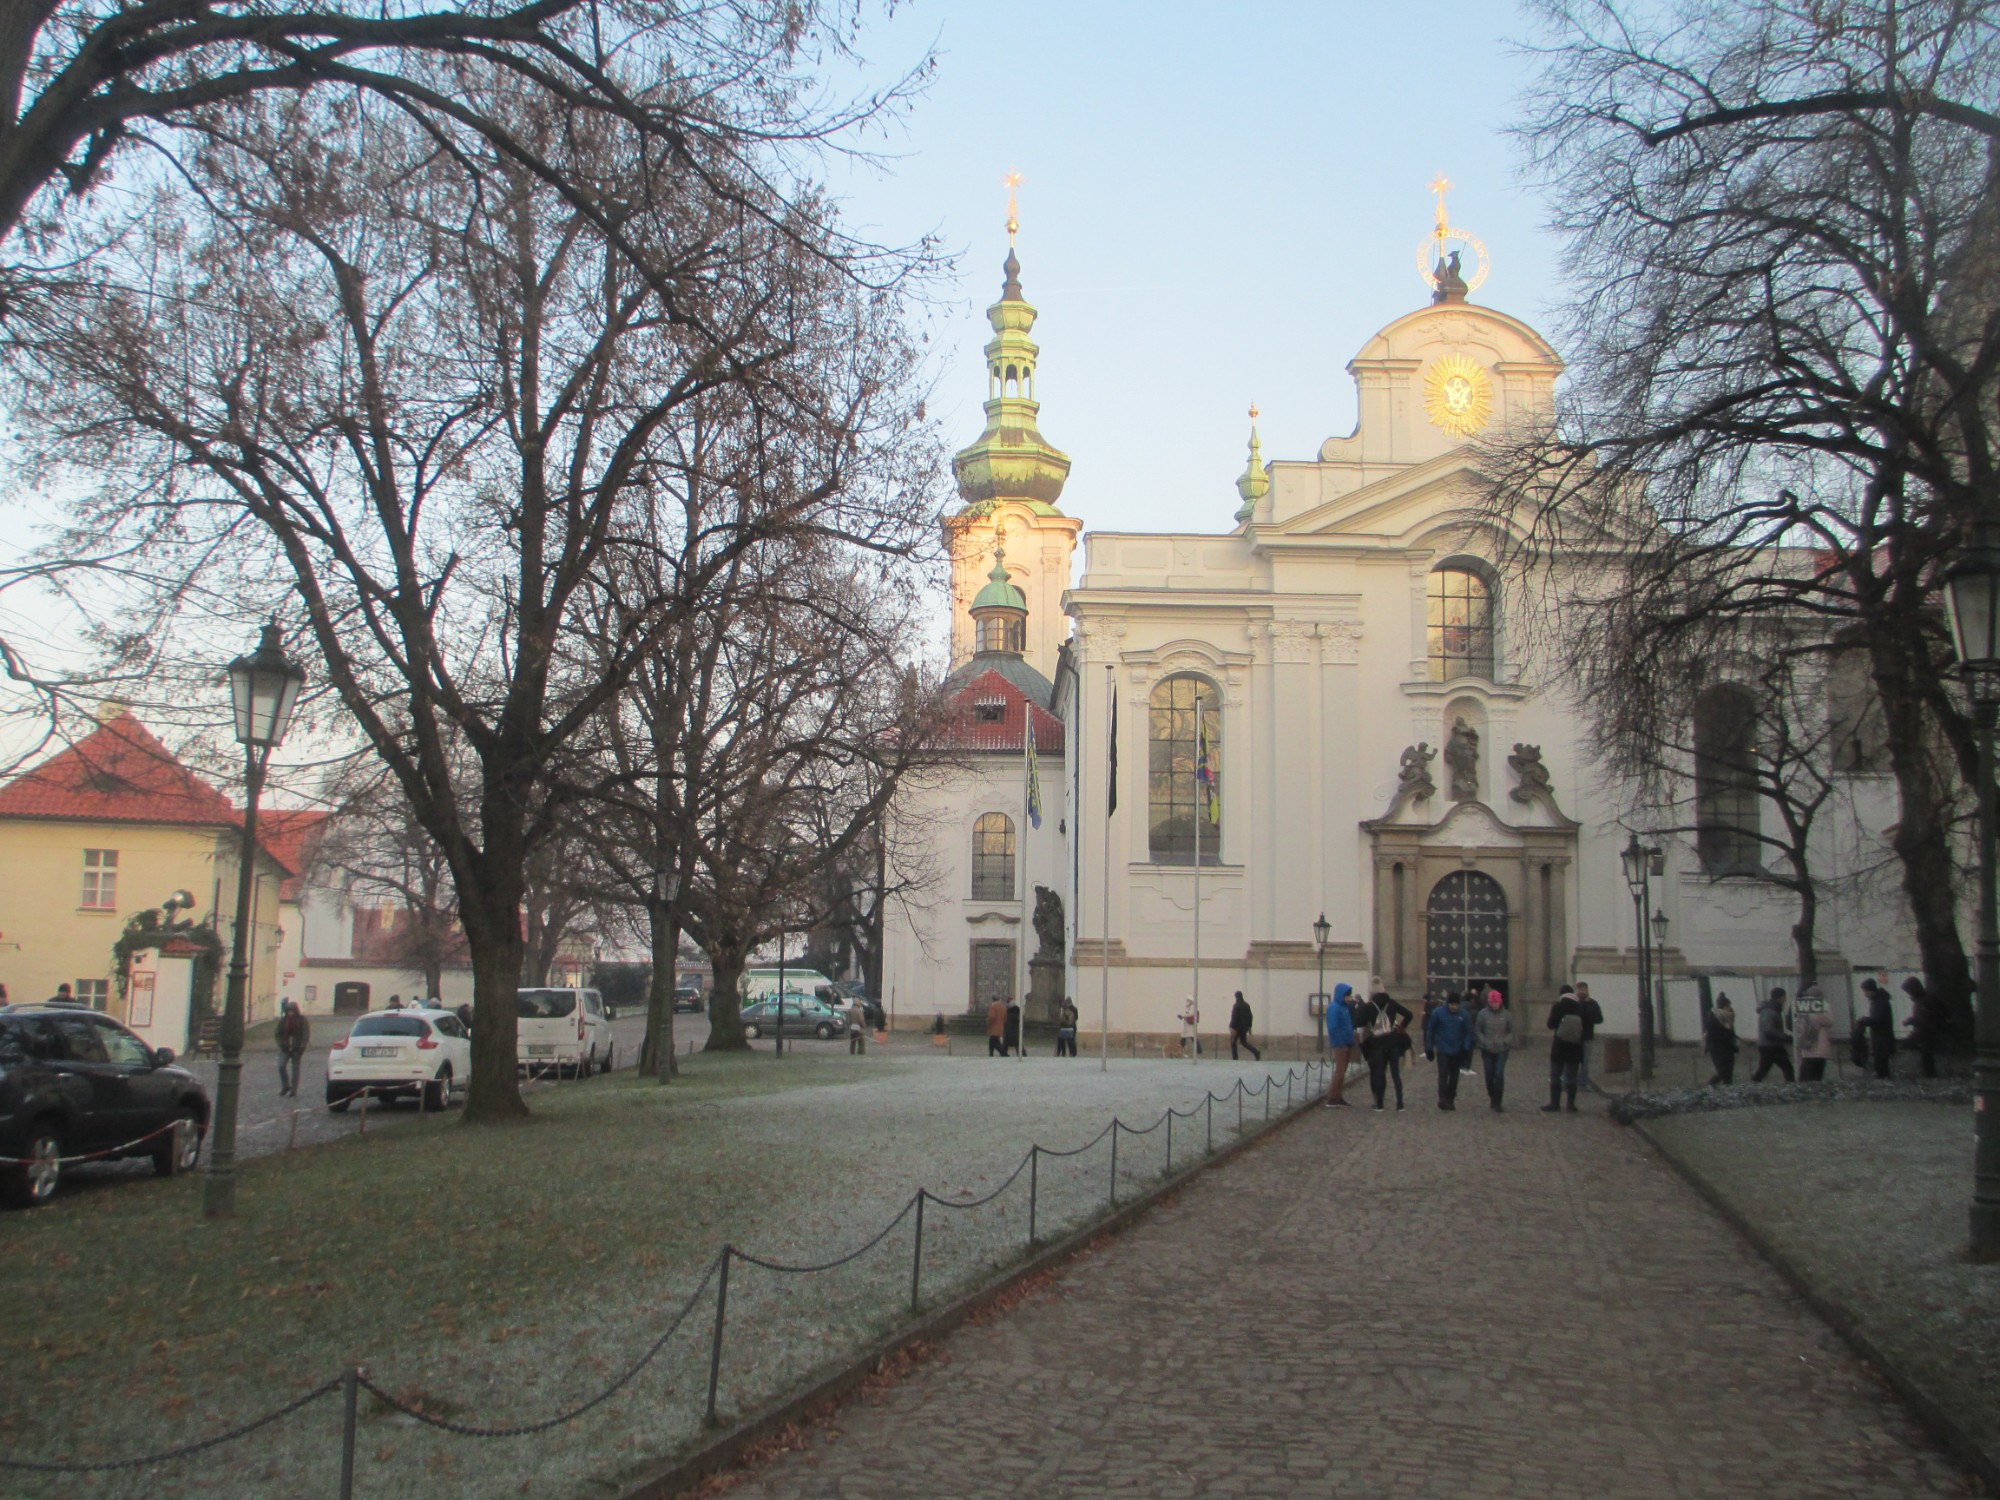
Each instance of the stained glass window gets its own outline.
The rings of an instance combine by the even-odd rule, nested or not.
[[[1446,681],[1466,676],[1482,677],[1491,680],[1495,677],[1494,600],[1487,579],[1467,568],[1445,566],[1431,571],[1427,587],[1427,614],[1429,678],[1434,681]]]
[[[1149,720],[1149,796],[1150,858],[1157,864],[1194,864],[1198,821],[1201,862],[1204,866],[1219,864],[1222,843],[1221,796],[1222,761],[1221,717],[1216,686],[1189,673],[1164,678],[1151,693]],[[1209,780],[1206,786],[1197,777],[1201,749],[1196,732],[1196,698],[1200,697]]]

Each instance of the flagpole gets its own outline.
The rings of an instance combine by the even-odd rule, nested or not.
[[[1110,874],[1112,850],[1112,821],[1115,810],[1115,745],[1116,729],[1115,670],[1112,663],[1106,662],[1105,669],[1108,726],[1106,810],[1102,859],[1102,926],[1100,948],[1101,994],[1100,1046],[1100,1072],[1108,1071],[1108,1007]]]
[[[1194,1034],[1190,1047],[1190,1062],[1198,1061],[1199,1052],[1200,947],[1201,925],[1201,829],[1206,813],[1206,786],[1202,778],[1206,752],[1203,719],[1204,700],[1200,693],[1195,694],[1195,727],[1197,762],[1194,792],[1194,853],[1193,972],[1190,1007],[1194,1017],[1192,1028]]]
[[[1023,702],[1024,722],[1024,759],[1021,831],[1021,943],[1016,978],[1020,1020],[1017,1033],[1017,1058],[1024,1059],[1028,993],[1027,976],[1030,972],[1029,937],[1032,930],[1029,914],[1028,842],[1034,819],[1033,754],[1033,700]]]

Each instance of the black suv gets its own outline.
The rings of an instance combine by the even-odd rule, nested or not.
[[[68,1161],[83,1155],[149,1156],[160,1176],[189,1170],[195,1165],[210,1116],[210,1100],[199,1078],[174,1063],[171,1049],[150,1050],[138,1036],[108,1017],[88,1010],[40,1005],[0,1007],[0,1156],[12,1160],[0,1169],[0,1186],[11,1203],[33,1207],[49,1200]],[[194,1129],[180,1133],[170,1128],[184,1117]]]

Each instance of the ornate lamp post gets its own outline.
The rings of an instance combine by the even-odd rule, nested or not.
[[[304,680],[304,671],[284,654],[275,622],[265,625],[258,648],[228,664],[237,740],[246,747],[246,799],[241,831],[236,912],[220,1042],[221,1051],[208,1174],[204,1185],[203,1212],[212,1218],[234,1214],[234,1161],[248,970],[247,955],[255,872],[257,812],[271,750],[282,742]]]
[[[1650,919],[1653,935],[1652,958],[1650,966],[1653,982],[1653,997],[1662,1034],[1667,1031],[1667,1005],[1664,956],[1666,949],[1669,920],[1664,910],[1655,910]],[[1671,1041],[1671,1036],[1664,1038]]]
[[[1644,909],[1650,877],[1650,852],[1633,833],[1621,855],[1624,874],[1632,896],[1639,953],[1638,960],[1639,967],[1637,990],[1639,1033],[1639,1078],[1648,1081],[1653,1077],[1654,1055],[1654,1032],[1649,990],[1647,925]]]
[[[1972,545],[1946,575],[1945,591],[1954,643],[1973,707],[1979,747],[1977,799],[1979,870],[1976,964],[1975,1077],[1975,1183],[1970,1215],[1970,1255],[1976,1261],[2000,1261],[2000,917],[1996,917],[1995,729],[2000,710],[2000,543],[1993,521],[1982,518],[1974,527]]]
[[[1318,976],[1316,992],[1322,1007],[1327,1003],[1324,985],[1324,955],[1330,936],[1330,925],[1323,911],[1313,925],[1313,931],[1318,957]],[[1326,1034],[1323,1015],[1316,1027],[1316,1052],[1325,1052]]]

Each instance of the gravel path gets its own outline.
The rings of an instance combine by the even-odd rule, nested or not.
[[[1423,1098],[1431,1073],[1419,1066],[1408,1113],[1319,1112],[1195,1184],[1011,1312],[957,1332],[905,1380],[847,1406],[831,1424],[730,1492],[734,1500],[1278,1496],[1712,1497],[1965,1496],[1968,1481],[1835,1337],[1698,1197],[1593,1101],[1582,1116],[1546,1116],[1523,1103],[1500,1117],[1473,1103],[1444,1114]]]

